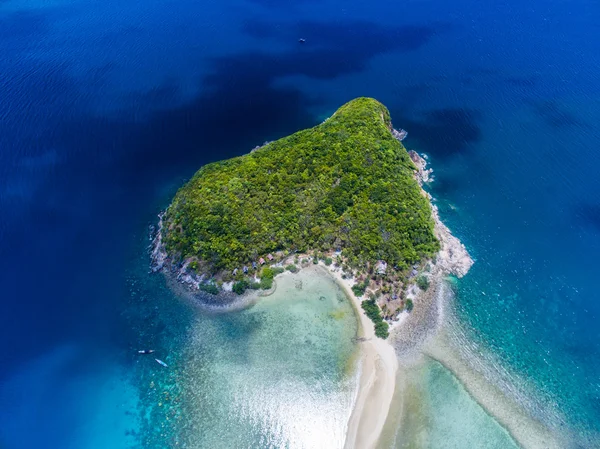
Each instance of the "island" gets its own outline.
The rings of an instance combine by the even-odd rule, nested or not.
[[[372,98],[357,98],[344,105],[321,124],[256,148],[246,155],[205,165],[178,192],[161,219],[154,250],[154,269],[170,273],[189,291],[214,304],[228,304],[248,290],[269,290],[273,288],[273,278],[285,269],[295,271],[309,264],[322,263],[340,268],[343,277],[355,279],[352,290],[359,297],[364,297],[363,308],[376,325],[377,336],[387,337],[387,321],[394,320],[402,310],[412,310],[413,304],[408,295],[408,287],[415,283],[425,289],[428,283],[427,264],[441,248],[434,231],[435,223],[429,199],[418,183],[418,167],[400,141],[405,134],[394,129],[387,108]]]
[[[422,187],[432,178],[426,159],[413,151],[407,151],[401,142],[407,133],[395,130],[386,107],[373,98],[357,98],[344,105],[321,124],[255,148],[249,154],[204,166],[178,191],[169,207],[161,214],[151,250],[153,271],[164,273],[171,286],[199,305],[227,310],[248,305],[276,291],[278,274],[287,272],[285,279],[303,269],[309,276],[332,275],[355,307],[360,326],[357,341],[361,343],[360,382],[346,434],[345,448],[375,448],[385,423],[396,387],[399,355],[406,358],[417,352],[438,325],[442,315],[436,311],[446,275],[464,276],[473,263],[464,246],[441,221],[431,197]],[[387,339],[392,332],[393,342]]]

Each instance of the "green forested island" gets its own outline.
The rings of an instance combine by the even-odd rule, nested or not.
[[[434,224],[428,199],[424,197],[414,176],[415,167],[402,144],[392,134],[392,126],[388,109],[374,99],[358,98],[344,105],[322,124],[267,144],[246,155],[204,166],[179,190],[164,216],[161,231],[162,245],[171,264],[185,264],[190,269],[209,278],[222,273],[240,270],[254,272],[270,254],[323,253],[339,250],[347,265],[359,270],[372,268],[385,261],[386,270],[403,273],[416,263],[438,251],[439,243],[433,233]]]

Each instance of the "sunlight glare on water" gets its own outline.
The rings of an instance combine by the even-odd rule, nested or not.
[[[183,405],[189,415],[183,438],[194,447],[205,447],[331,449],[343,447],[347,425],[356,393],[356,344],[352,342],[358,328],[352,307],[334,281],[312,269],[294,275],[286,274],[277,278],[277,291],[251,308],[239,313],[211,316],[200,316],[192,329],[183,383],[185,391]]]

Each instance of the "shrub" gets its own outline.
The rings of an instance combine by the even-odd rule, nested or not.
[[[367,316],[374,322],[380,320],[381,318],[380,308],[373,299],[368,300],[363,300],[361,305]]]
[[[365,288],[361,285],[363,284],[358,284],[353,286],[352,285],[352,290],[357,297],[363,296],[365,292]]]
[[[332,262],[332,258],[328,257],[325,260],[325,265],[329,266],[331,265],[333,261]]]
[[[389,327],[388,323],[382,320],[376,323],[375,324],[375,335],[380,338],[385,339],[389,336],[389,330],[388,332]]]
[[[212,284],[199,284],[199,289],[204,292],[210,294],[215,295],[219,293],[219,289],[216,285]]]
[[[385,339],[387,338],[389,334],[388,330],[389,326],[382,318],[380,309],[374,299],[362,301],[361,306],[365,312],[365,313],[373,322],[375,326],[375,335],[380,338]]]
[[[319,259],[318,258],[317,256],[314,256],[312,260],[313,262],[313,264],[318,264]]]
[[[414,305],[412,300],[411,299],[407,299],[406,301],[405,308],[408,312],[411,312],[413,309]]]
[[[273,269],[269,267],[264,267],[262,270],[261,275],[261,279],[273,279],[275,275],[275,273]]]
[[[287,270],[293,273],[295,273],[299,270],[298,269],[295,264],[290,264],[286,266],[286,268]]]
[[[275,276],[284,272],[285,270],[284,268],[280,267],[272,267],[271,269],[273,272],[274,276]]]
[[[419,277],[418,275],[416,282],[419,287],[420,288],[425,291],[429,288],[430,282],[428,277],[424,275],[420,275]]]
[[[234,283],[232,289],[236,294],[240,295],[244,293],[245,291],[249,286],[248,282],[244,280],[237,281],[239,282]]]
[[[367,277],[362,283],[356,284],[352,287],[352,290],[357,297],[363,296],[369,284],[369,280]]]
[[[259,284],[261,289],[266,290],[271,289],[273,284],[273,279],[271,278],[261,278],[260,284]]]
[[[260,289],[261,286],[259,282],[250,282],[248,286],[248,288],[253,289],[251,290],[256,290]]]

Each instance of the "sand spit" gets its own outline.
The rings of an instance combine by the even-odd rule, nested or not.
[[[326,270],[334,277],[355,306],[360,323],[361,353],[359,386],[356,401],[349,421],[344,449],[368,449],[376,447],[388,414],[394,393],[398,360],[393,347],[387,340],[378,339],[375,335],[374,324],[362,311],[360,299],[352,292],[351,287],[355,281],[351,279],[343,279],[339,271]]]
[[[507,430],[518,444],[527,449],[555,449],[570,447],[565,438],[550,429],[559,427],[560,417],[547,410],[543,414],[545,423],[556,423],[549,428],[533,417],[541,406],[528,400],[525,394],[526,389],[516,387],[517,379],[511,378],[500,364],[495,363],[468,349],[473,345],[460,330],[456,320],[449,311],[453,295],[450,274],[460,278],[468,272],[473,262],[464,246],[440,220],[437,207],[432,204],[432,212],[435,223],[435,232],[441,243],[441,248],[429,274],[430,286],[425,292],[414,287],[412,294],[415,305],[412,313],[393,326],[390,339],[398,355],[400,367],[414,367],[428,357],[438,361],[455,376],[474,399]],[[430,180],[432,171],[426,168],[426,160],[413,151],[409,151],[410,156],[418,169],[415,177],[421,185]],[[405,404],[404,417],[411,412]],[[432,196],[422,191],[430,200]]]
[[[453,334],[452,326],[444,326],[435,339],[432,339],[424,349],[424,353],[441,363],[447,369],[458,379],[469,394],[478,403],[505,428],[520,446],[527,449],[553,449],[566,448],[570,446],[565,435],[556,432],[532,416],[533,406],[528,399],[517,391],[515,384],[504,384],[501,379],[501,366],[495,366],[475,353],[469,353],[457,346],[466,343]]]
[[[390,338],[399,357],[399,371],[401,375],[405,368],[413,369],[423,362],[429,357],[439,362],[455,376],[474,400],[478,403],[501,425],[505,428],[519,445],[527,449],[555,449],[570,447],[565,436],[551,429],[558,429],[560,418],[545,410],[543,414],[545,423],[552,421],[557,424],[548,427],[534,417],[534,411],[539,409],[539,404],[530,403],[525,394],[526,389],[516,387],[517,379],[510,378],[499,364],[492,363],[475,350],[474,346],[460,331],[448,309],[453,294],[448,280],[438,276],[426,292],[418,293],[413,312],[398,326],[394,327],[394,333]],[[416,413],[405,400],[401,421],[407,421],[408,415]]]

